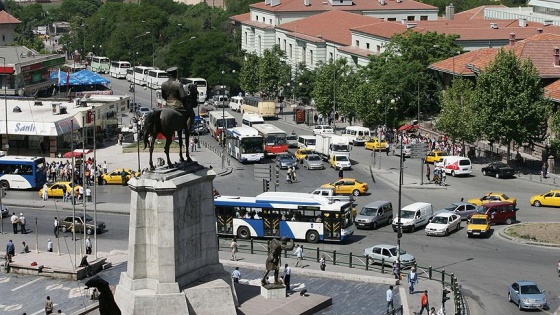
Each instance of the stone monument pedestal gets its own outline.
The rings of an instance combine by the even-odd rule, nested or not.
[[[280,285],[268,284],[266,285],[261,285],[261,296],[262,296],[266,299],[283,299],[287,297],[286,291],[286,287],[284,285]]]
[[[152,172],[148,172],[138,179],[133,178],[128,182],[132,190],[129,230],[128,261],[127,271],[122,273],[115,292],[115,299],[123,315],[182,314],[236,314],[236,299],[230,276],[219,262],[217,237],[215,227],[215,222],[212,181],[215,177],[215,173],[195,163],[184,163],[173,169],[158,169]]]

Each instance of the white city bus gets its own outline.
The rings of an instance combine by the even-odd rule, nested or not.
[[[181,77],[180,82],[185,85],[191,83],[195,84],[197,86],[198,94],[198,101],[199,103],[203,103],[206,101],[207,97],[207,91],[208,89],[206,80],[202,78],[182,78]]]
[[[305,240],[310,243],[316,243],[320,241],[335,241],[342,242],[350,238],[355,230],[352,212],[352,202],[338,201],[332,202],[323,196],[304,193],[282,192],[266,192],[254,197],[230,196],[219,196],[214,199],[218,235],[233,236],[244,239],[253,237],[268,238],[277,238],[284,237],[297,240]]]
[[[97,56],[93,56],[91,59],[91,69],[93,72],[102,73],[109,73],[110,63],[110,62],[109,58],[105,57]]]
[[[112,77],[119,79],[126,79],[127,75],[127,70],[131,69],[131,65],[129,62],[125,61],[111,61],[109,71],[109,75]]]
[[[209,126],[210,132],[213,137],[220,142],[221,141],[222,133],[225,129],[236,127],[236,122],[235,117],[230,114],[230,113],[226,111],[224,112],[220,110],[209,111]]]
[[[138,66],[134,67],[134,72],[133,77],[134,83],[142,86],[147,85],[148,76],[148,72],[151,70],[155,70],[154,69],[153,67],[141,66]]]
[[[258,131],[251,127],[244,126],[227,129],[226,146],[228,154],[230,155],[242,163],[249,162],[260,162],[265,158],[263,144],[263,137],[259,135]]]
[[[148,73],[147,86],[152,89],[161,89],[161,85],[166,81],[168,80],[169,76],[167,72],[163,70],[149,70]]]

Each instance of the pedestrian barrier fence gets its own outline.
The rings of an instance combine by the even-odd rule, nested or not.
[[[321,256],[325,254],[327,263],[329,262],[333,265],[338,265],[350,268],[356,268],[392,274],[392,263],[383,259],[378,259],[360,254],[348,253],[340,252],[336,250],[325,250],[318,247],[314,249],[309,248],[305,249],[308,254],[307,257],[311,257],[319,263]],[[454,298],[454,315],[468,315],[469,311],[463,297],[461,287],[457,278],[453,273],[446,273],[445,269],[437,269],[430,266],[427,267],[416,265],[417,270],[424,272],[418,272],[419,277],[428,279],[438,281],[442,284],[443,289],[450,288]],[[253,254],[268,255],[268,241],[266,240],[249,238],[251,239],[237,239],[238,247],[238,251]],[[220,251],[230,251],[231,239],[223,238],[218,238],[218,245]],[[284,258],[295,258],[295,255],[290,251],[284,251]]]

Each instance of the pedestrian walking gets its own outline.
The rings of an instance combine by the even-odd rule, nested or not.
[[[387,140],[385,145],[386,155],[389,156],[390,146],[389,142]]]
[[[397,278],[397,285],[400,278],[400,262],[398,261],[394,261],[392,267],[392,272],[395,278],[396,280]]]
[[[440,186],[446,186],[446,174],[445,170],[441,170],[441,175]]]
[[[54,310],[54,306],[52,300],[51,302],[50,296],[47,296],[46,299],[47,299],[45,305],[45,313],[48,315],[48,314],[52,314]]]
[[[323,271],[325,271],[326,267],[326,256],[327,255],[323,254],[320,260],[320,269]]]
[[[233,238],[233,239],[230,246],[231,254],[231,260],[236,261],[236,254],[238,251],[238,245],[236,241],[236,238]]]
[[[422,315],[424,308],[428,314],[429,312],[429,307],[428,292],[429,291],[425,290],[421,297],[421,308],[419,312],[414,314]]]
[[[292,184],[290,183],[292,183],[291,168],[288,168],[286,176],[286,183]]]
[[[13,214],[10,219],[11,223],[12,223],[13,229],[14,234],[17,234],[18,232],[19,217],[17,216],[15,212],[13,212]]]
[[[68,191],[64,191],[63,194],[63,202],[64,202],[66,203],[68,199],[68,197],[70,193]]]
[[[190,151],[193,152],[197,151],[196,150],[196,145],[194,141],[195,138],[193,137],[192,136],[189,142]]]
[[[303,249],[301,245],[297,245],[297,247],[294,252],[295,256],[296,254],[296,262],[295,267],[299,267],[303,268],[303,261],[302,263],[303,257]]]
[[[44,201],[48,200],[48,187],[46,183],[43,185],[42,194],[42,198]]]
[[[388,315],[390,313],[394,310],[393,295],[393,287],[392,284],[386,292],[387,310]]]
[[[9,240],[6,246],[6,253],[8,262],[12,262],[12,257],[15,256],[15,245],[14,245],[12,240]]]
[[[50,238],[49,240],[48,238],[47,247],[47,251],[49,252],[53,252],[53,243]]]
[[[84,196],[84,190],[83,186],[80,186],[78,190],[79,194],[78,196],[78,200],[84,200],[85,203]]]
[[[430,180],[430,167],[428,163],[426,163],[426,175],[427,181],[429,184]]]
[[[284,272],[284,284],[286,288],[286,293],[288,293],[290,291],[291,287],[290,288],[291,276],[291,268],[286,262]]]
[[[55,218],[54,216],[54,234],[57,239],[59,236],[59,221],[56,216]]]
[[[127,185],[126,176],[126,171],[123,169],[121,172],[121,174],[122,186],[126,186]]]
[[[291,175],[291,179],[292,183],[297,183],[297,177],[296,170],[295,166],[292,166]]]
[[[104,161],[103,166],[103,170],[104,174],[107,174],[108,172],[108,165],[106,161]]]
[[[542,167],[541,174],[542,172],[542,177],[546,179],[547,177],[548,170],[548,166],[546,162],[544,162]]]
[[[338,173],[339,180],[340,179],[342,179],[344,174],[343,170],[341,167]]]
[[[29,253],[30,251],[28,245],[27,246],[26,242],[22,242],[23,249],[21,253],[23,254],[25,253]]]
[[[85,243],[86,247],[86,255],[91,255],[92,253],[92,243],[90,237],[88,236]]]
[[[323,123],[323,114],[321,113],[319,113],[318,117],[319,121],[319,125],[322,125]]]
[[[92,202],[92,191],[90,187],[87,187],[85,192],[87,201],[90,202]]]
[[[27,234],[26,227],[26,219],[23,214],[24,213],[20,213],[19,220],[20,230],[22,234]]]
[[[418,282],[418,277],[417,272],[415,267],[413,267],[409,273],[408,276],[409,289],[409,293],[412,294],[414,293],[414,287]]]
[[[314,121],[314,125],[317,125],[318,120],[318,116],[316,112],[313,117]]]
[[[232,273],[232,276],[234,283],[239,283],[239,279],[241,278],[241,274],[239,270],[239,267],[235,267],[235,269]]]

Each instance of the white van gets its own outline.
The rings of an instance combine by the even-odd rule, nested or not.
[[[244,113],[242,119],[242,125],[245,125],[251,127],[254,125],[259,124],[263,124],[265,123],[263,117],[257,114],[251,113]]]
[[[437,165],[441,165],[445,172],[453,176],[465,175],[466,177],[472,173],[472,164],[470,159],[466,157],[458,156],[444,156],[441,162]]]
[[[392,223],[393,231],[397,232],[398,223],[400,214],[401,220],[402,232],[406,231],[413,232],[418,228],[427,225],[429,221],[433,216],[433,208],[431,204],[422,202],[417,202],[404,207],[394,219]]]
[[[364,145],[366,141],[370,139],[371,137],[371,133],[369,128],[360,126],[347,126],[342,132],[342,136],[345,137],[349,138],[349,142],[353,145]]]
[[[316,147],[316,137],[311,135],[300,135],[298,138],[298,148],[307,148],[314,151]]]
[[[240,112],[241,110],[241,106],[243,103],[243,97],[239,96],[233,96],[230,100],[229,107],[233,110],[237,112]]]

